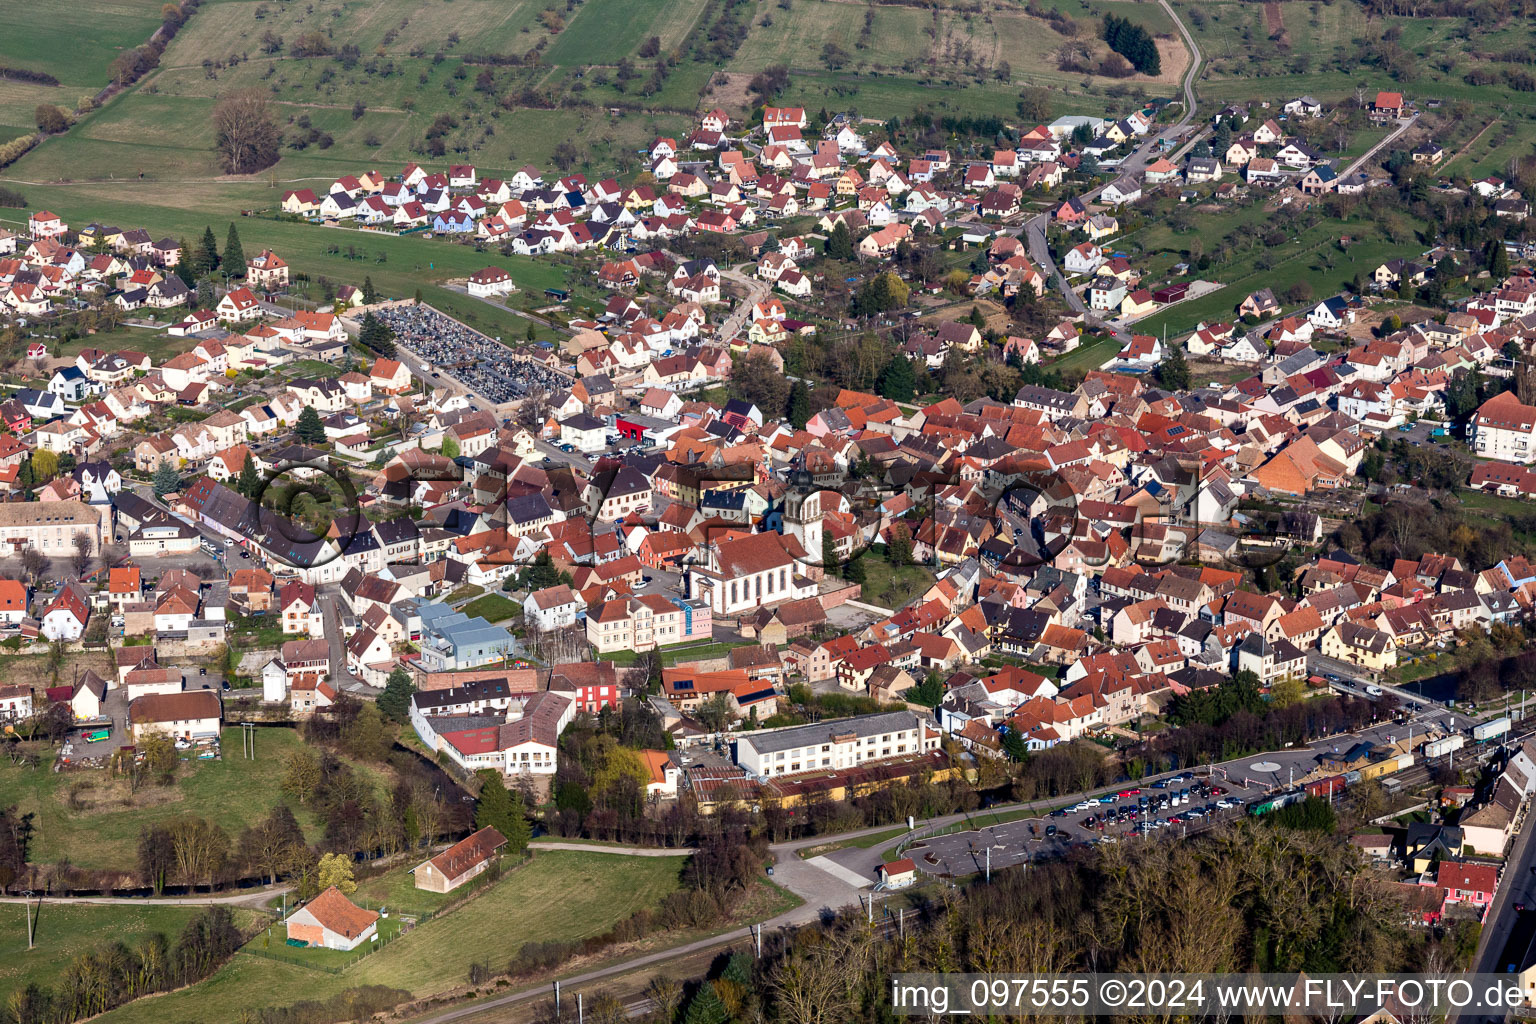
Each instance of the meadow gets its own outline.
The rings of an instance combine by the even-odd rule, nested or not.
[[[28,950],[26,938],[27,908],[17,903],[0,904],[0,997],[34,983],[44,986],[56,985],[63,972],[76,957],[117,941],[132,946],[143,937],[159,931],[173,944],[187,922],[204,909],[194,905],[100,905],[55,903],[44,900],[40,909],[34,903],[34,949]],[[256,921],[254,912],[236,909],[236,925],[244,929]]]
[[[79,0],[71,3],[15,3],[6,5],[6,31],[0,34],[0,66],[50,74],[61,83],[55,87],[0,79],[0,127],[30,131],[35,130],[33,111],[38,103],[51,103],[71,111],[83,96],[90,96],[109,83],[109,65],[119,53],[145,42],[158,26],[164,0]]]
[[[203,816],[223,828],[233,839],[245,827],[265,816],[275,804],[286,802],[281,783],[286,757],[304,745],[292,729],[259,729],[257,760],[244,760],[238,730],[225,731],[223,760],[182,762],[176,781],[165,789],[149,783],[130,795],[126,781],[111,779],[105,771],[53,773],[48,767],[30,769],[8,764],[0,766],[0,806],[16,805],[20,813],[33,813],[35,831],[29,858],[41,864],[66,858],[78,868],[133,873],[140,829],[184,815]],[[311,839],[319,839],[322,827],[310,809],[295,805],[295,815]],[[383,790],[387,784],[385,776],[371,766],[354,764],[355,768]],[[76,786],[83,808],[72,809],[71,792]]]
[[[506,875],[458,908],[430,920],[335,974],[243,952],[208,980],[178,992],[129,1004],[99,1018],[106,1024],[188,1024],[239,1019],[240,1011],[288,1004],[300,998],[324,999],[348,987],[375,983],[405,988],[420,998],[466,985],[470,963],[484,960],[500,970],[525,942],[578,939],[600,934],[643,907],[653,906],[678,887],[683,858],[644,858],[582,852],[546,851]]]

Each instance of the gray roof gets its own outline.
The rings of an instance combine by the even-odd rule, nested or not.
[[[866,715],[817,723],[773,731],[743,735],[738,740],[738,744],[745,743],[760,754],[831,742],[832,737],[850,734],[860,738],[901,730],[917,728],[920,720],[917,715],[909,711],[893,711]]]

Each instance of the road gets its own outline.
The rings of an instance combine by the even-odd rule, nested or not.
[[[1184,110],[1179,120],[1147,140],[1118,166],[1117,175],[1139,176],[1150,162],[1159,141],[1179,134],[1191,123],[1197,111],[1194,83],[1203,62],[1203,56],[1189,31],[1167,0],[1159,0],[1159,4],[1169,16],[1179,31],[1191,56],[1191,61],[1182,81]],[[1029,255],[1044,276],[1054,281],[1056,288],[1071,309],[1084,317],[1087,324],[1110,331],[1124,345],[1132,339],[1130,331],[1115,326],[1092,314],[1080,296],[1071,288],[1051,255],[1045,233],[1051,214],[1043,213],[1026,222],[1023,230]],[[1105,186],[1100,186],[1077,197],[1085,203],[1090,202]]]
[[[379,691],[353,676],[348,667],[344,645],[346,638],[343,631],[339,590],[328,590],[317,595],[317,600],[322,606],[325,635],[328,644],[331,678],[334,684],[354,695],[376,696]]]
[[[716,337],[723,341],[728,341],[738,336],[746,327],[753,305],[765,299],[771,293],[771,286],[769,282],[743,274],[740,270],[720,270],[721,277],[743,286],[746,290],[746,295],[724,320]]]
[[[1531,911],[1516,911],[1514,904],[1536,905],[1536,839],[1536,816],[1527,804],[1524,826],[1513,844],[1501,878],[1501,883],[1485,919],[1471,967],[1472,973],[1505,974],[1511,963],[1523,969],[1536,925]],[[1450,1021],[1465,1024],[1502,1021],[1505,1016],[1452,1015]]]
[[[1415,124],[1419,115],[1415,113],[1412,117],[1399,120],[1397,129],[1379,141],[1368,150],[1339,173],[1338,177],[1342,179],[1356,172],[1369,161],[1382,149],[1395,141]]]
[[[292,891],[293,885],[284,884],[242,891],[234,894],[175,897],[81,896],[45,896],[42,901],[47,904],[74,904],[128,906],[171,906],[240,905],[263,906],[273,897]],[[18,904],[27,902],[29,898],[20,896],[0,896],[0,903]]]

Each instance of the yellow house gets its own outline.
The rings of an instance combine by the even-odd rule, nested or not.
[[[1341,622],[1326,631],[1321,638],[1321,649],[1324,656],[1348,662],[1373,671],[1381,671],[1397,666],[1397,650],[1390,636],[1381,631],[1349,622]]]
[[[1107,214],[1102,214],[1090,218],[1085,227],[1085,232],[1090,240],[1095,241],[1118,233],[1120,227],[1116,218]]]
[[[1157,304],[1148,290],[1143,288],[1139,288],[1127,294],[1121,304],[1120,311],[1123,316],[1146,316],[1155,310]]]
[[[754,344],[764,344],[771,345],[788,339],[788,333],[779,321],[771,319],[756,319],[748,330],[748,341]]]
[[[532,455],[535,450],[535,439],[532,433],[525,428],[519,428],[511,437],[509,446],[512,452],[519,457],[526,457]]]
[[[1105,137],[1116,143],[1123,143],[1130,137],[1126,130],[1122,128],[1120,122],[1113,122],[1105,129],[1104,134]]]

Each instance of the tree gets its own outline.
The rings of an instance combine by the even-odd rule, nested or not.
[[[729,385],[729,393],[731,397],[750,402],[758,407],[766,419],[777,419],[782,416],[792,386],[768,351],[755,347],[733,365]]]
[[[326,440],[325,428],[315,408],[307,405],[301,412],[294,428],[295,435],[300,441],[310,444],[317,444],[322,443]]]
[[[910,402],[914,398],[916,386],[916,377],[910,360],[901,355],[898,355],[887,364],[876,385],[880,395],[894,402]]]
[[[262,488],[262,481],[256,466],[253,455],[248,451],[235,484],[235,490],[242,495],[253,500],[257,498]]]
[[[250,174],[267,168],[279,160],[280,133],[270,111],[266,96],[262,90],[252,88],[231,93],[220,100],[214,107],[212,117],[215,136],[215,148],[225,172],[233,174]]]
[[[223,263],[232,279],[246,277],[246,260],[235,224],[230,222],[228,229],[223,258]]]
[[[839,562],[836,551],[835,541],[830,532],[824,528],[822,534],[821,566],[827,574],[836,573]]]
[[[357,887],[354,878],[352,858],[348,855],[334,852],[322,856],[319,863],[317,885],[319,891],[323,892],[334,886],[345,895],[355,892]]]
[[[1270,693],[1270,702],[1273,707],[1284,708],[1300,702],[1305,696],[1305,685],[1298,677],[1286,677],[1272,685]]]
[[[179,485],[179,475],[173,465],[168,460],[164,460],[157,467],[152,477],[152,487],[157,497],[162,497],[166,494],[176,490]]]
[[[58,472],[59,463],[58,454],[44,449],[36,449],[31,456],[32,473],[34,481],[39,484],[45,483],[52,479]]]
[[[861,557],[855,557],[847,562],[842,571],[842,575],[848,582],[861,585],[865,583],[867,578],[866,570]]]
[[[1169,347],[1162,362],[1158,366],[1156,372],[1158,381],[1163,387],[1173,391],[1188,391],[1191,384],[1191,373],[1181,346],[1176,343]]]
[[[930,673],[922,683],[905,691],[901,696],[904,701],[932,708],[937,708],[943,699],[945,691],[942,680],[937,673]]]
[[[517,853],[526,848],[530,835],[530,829],[521,792],[508,792],[500,772],[493,769],[483,769],[476,773],[482,781],[482,789],[476,804],[475,823],[477,828],[493,827],[508,840],[508,848]]]
[[[242,859],[268,878],[269,884],[275,883],[279,874],[287,870],[293,859],[295,846],[303,846],[303,833],[292,812],[285,804],[276,804],[263,821],[243,832],[239,843]]]
[[[76,577],[83,577],[88,571],[94,558],[93,543],[89,533],[82,531],[75,534],[73,540],[73,553],[71,561]]]
[[[904,525],[898,523],[891,528],[887,540],[886,557],[888,562],[895,566],[903,566],[912,563],[912,545],[910,536]]]
[[[825,244],[825,255],[835,260],[852,261],[856,257],[852,235],[845,221],[839,220],[830,233]]]
[[[1502,282],[1509,274],[1510,269],[1507,251],[1502,239],[1494,239],[1488,243],[1485,257],[1487,268],[1491,278],[1497,282]]]
[[[409,673],[403,668],[397,667],[390,673],[383,691],[376,700],[377,708],[388,720],[403,724],[408,720],[411,696],[416,690]]]
[[[70,125],[69,115],[61,108],[52,104],[44,103],[38,105],[34,110],[35,122],[38,129],[45,134],[57,134],[67,131]]]
[[[169,829],[162,825],[154,825],[141,829],[137,853],[138,871],[141,881],[152,888],[156,896],[162,892],[176,863]]]
[[[22,548],[20,556],[23,574],[33,582],[45,576],[51,569],[51,560],[34,546],[29,544]]]
[[[795,429],[803,429],[811,416],[810,397],[810,392],[803,380],[795,380],[790,389],[788,401],[787,419]]]
[[[731,1017],[712,982],[705,982],[690,1001],[683,1017],[683,1024],[727,1024]]]
[[[1107,14],[1103,21],[1102,37],[1112,50],[1126,58],[1138,72],[1154,76],[1161,73],[1160,57],[1153,39],[1146,29],[1114,14]]]
[[[365,276],[361,291],[364,304],[371,305],[378,301],[379,297],[371,281],[371,276]]]
[[[852,312],[858,316],[866,316],[906,307],[910,292],[909,285],[893,272],[887,271],[870,279],[861,287],[852,304]]]
[[[365,315],[360,329],[359,340],[364,346],[388,358],[392,358],[395,354],[394,333],[390,327],[370,311]]]
[[[204,235],[200,239],[192,255],[191,266],[195,275],[200,278],[205,277],[216,269],[219,264],[219,256],[215,237],[210,226],[206,226]]]
[[[292,752],[285,763],[283,777],[281,785],[284,792],[292,796],[303,805],[318,789],[321,779],[320,763],[314,754],[307,750],[301,749]]]

